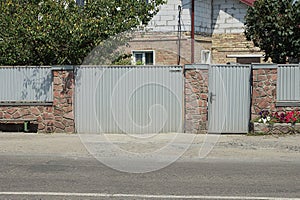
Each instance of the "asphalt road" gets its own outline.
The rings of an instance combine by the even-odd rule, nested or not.
[[[92,137],[86,143],[77,135],[56,134],[52,135],[34,134],[9,134],[0,134],[0,199],[14,199],[18,200],[33,199],[44,199],[48,200],[65,199],[165,199],[243,199],[264,200],[268,199],[279,200],[286,198],[300,199],[300,135],[282,137],[266,136],[259,137],[238,135],[211,136],[206,140],[206,135],[180,134],[177,141],[169,142],[176,134],[162,134],[152,137],[139,139],[125,135],[106,135],[110,142]],[[190,139],[194,139],[189,149],[175,162],[164,168],[158,168],[152,172],[144,173],[126,173],[115,170],[104,165],[89,154],[85,147],[87,145],[105,158],[119,161],[117,166],[121,167],[125,165],[137,169],[138,162],[134,162],[135,157],[126,157],[126,152],[139,152],[141,156],[145,152],[157,152],[154,150],[165,150],[146,159],[146,163],[152,166],[162,166],[162,161],[167,160],[182,151]],[[199,150],[206,145],[213,147],[205,159],[199,158]],[[120,152],[114,152],[109,149],[113,144],[124,149]]]
[[[16,155],[2,154],[0,157],[0,199],[176,199],[234,199],[234,197],[239,197],[239,199],[265,199],[256,197],[260,197],[295,198],[300,197],[300,164],[299,160],[291,161],[247,161],[245,160],[241,161],[230,159],[206,159],[199,161],[184,161],[176,162],[165,168],[154,172],[139,174],[133,174],[116,171],[105,166],[91,157],[32,155]]]

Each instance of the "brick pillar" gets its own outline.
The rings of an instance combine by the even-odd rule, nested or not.
[[[275,103],[276,105],[276,95],[277,73],[277,69],[254,69],[253,72],[253,78],[252,82],[253,86],[252,101],[251,115],[252,119],[256,118],[261,110],[266,110],[266,109],[272,112],[276,111]]]
[[[74,132],[74,126],[75,128],[74,119],[73,103],[74,85],[74,75],[73,71],[53,71],[53,113],[54,117],[53,124],[53,132],[62,132],[69,133]]]
[[[208,70],[200,70],[193,69],[185,71],[185,126],[185,131],[188,133],[206,133],[207,129],[207,115],[208,109],[207,111],[208,85]]]

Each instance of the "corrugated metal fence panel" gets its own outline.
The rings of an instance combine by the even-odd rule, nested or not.
[[[292,101],[299,100],[300,98],[300,65],[279,65],[278,68],[277,90],[277,100],[280,101]]]
[[[250,66],[232,65],[219,65],[217,66],[211,66],[209,70],[209,132],[214,133],[247,133],[249,128],[250,102]]]
[[[52,101],[53,97],[52,92],[52,76],[51,67],[0,67],[0,101],[36,101],[43,102]]]
[[[75,120],[77,132],[81,133],[85,132],[90,133],[144,133],[167,132],[175,132],[182,131],[182,104],[183,86],[182,67],[151,67],[143,66],[141,67],[77,67],[76,72]]]

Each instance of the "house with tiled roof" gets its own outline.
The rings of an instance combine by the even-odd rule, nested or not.
[[[145,64],[154,64],[161,65],[195,63],[225,63],[229,62],[242,63],[258,63],[262,60],[263,54],[259,50],[253,46],[252,42],[247,41],[244,35],[244,18],[247,12],[248,6],[253,6],[254,0],[168,0],[166,4],[161,6],[159,13],[152,19],[144,31],[140,32],[130,43],[130,49],[133,56],[133,62],[141,61]]]

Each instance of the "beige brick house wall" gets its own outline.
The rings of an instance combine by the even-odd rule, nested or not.
[[[179,45],[179,38],[177,33],[171,32],[159,32],[151,33],[142,33],[137,35],[134,39],[129,42],[129,46],[125,48],[126,53],[130,53],[135,50],[153,50],[155,53],[155,65],[177,65],[178,57],[180,53],[180,65],[188,64],[191,63],[191,38],[187,33],[182,33],[180,41],[180,48]],[[194,42],[194,59],[195,63],[201,63],[201,50],[211,49],[211,37],[197,36]]]
[[[229,58],[228,55],[239,55],[252,54],[260,56],[264,54],[257,48],[254,48],[253,43],[246,40],[244,33],[244,18],[247,12],[248,6],[238,0],[216,0],[212,1],[206,0],[195,0],[195,34],[194,63],[201,63],[201,50],[211,50],[211,63],[218,63],[237,62],[237,58]],[[133,50],[155,50],[155,64],[160,65],[172,65],[177,64],[178,54],[178,14],[179,16],[178,6],[182,6],[182,15],[181,28],[183,32],[182,36],[180,52],[181,56],[181,60],[180,64],[184,64],[191,63],[191,39],[190,35],[191,29],[191,2],[175,0],[169,0],[166,5],[161,6],[161,10],[149,23],[143,36],[136,38],[129,43],[131,48],[126,51],[129,53]]]
[[[254,47],[253,43],[251,41],[247,41],[245,37],[244,33],[225,33],[221,34],[213,34],[212,39],[212,63],[217,63],[237,62],[237,58],[230,58],[226,56],[231,55],[242,55],[249,54],[262,55],[262,51],[261,53],[258,48]]]
[[[214,0],[213,3],[213,20],[212,24],[213,28],[212,37],[212,63],[220,63],[237,62],[237,58],[230,58],[226,56],[231,55],[243,55],[247,54],[262,55],[263,53],[259,51],[259,49],[254,47],[253,43],[246,40],[244,33],[245,16],[247,12],[248,6],[238,0]]]
[[[191,63],[191,43],[192,43],[190,35],[191,29],[191,2],[176,0],[168,0],[166,4],[161,6],[159,12],[149,23],[144,32],[138,34],[133,40],[129,42],[129,47],[125,49],[127,54],[134,50],[155,50],[155,65],[177,65],[179,50],[178,24],[179,14],[178,6],[181,6],[181,29],[182,33],[180,45],[180,65]],[[201,63],[201,50],[211,50],[211,18],[212,14],[211,5],[211,1],[207,0],[195,0],[195,32],[201,34],[194,41],[194,63]]]

